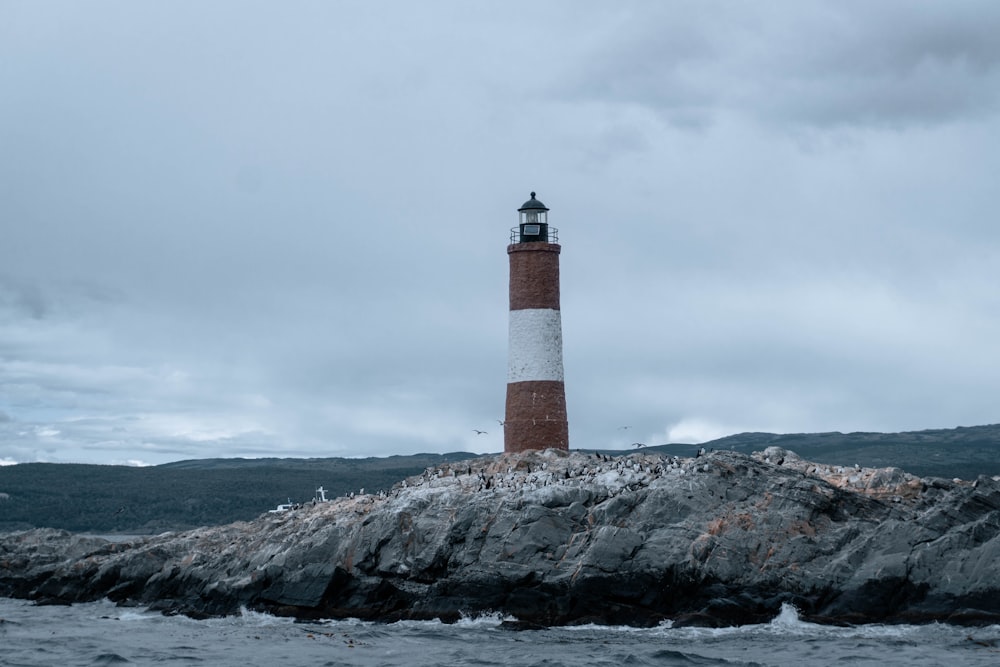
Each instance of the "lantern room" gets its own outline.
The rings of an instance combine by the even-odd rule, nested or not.
[[[519,227],[513,230],[511,241],[517,243],[538,242],[547,243],[558,240],[550,232],[556,232],[554,228],[550,230],[547,219],[548,208],[536,198],[536,192],[530,192],[530,198],[519,209]]]

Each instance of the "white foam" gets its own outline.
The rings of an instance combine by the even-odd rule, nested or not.
[[[802,621],[799,614],[799,610],[793,605],[788,603],[782,603],[779,613],[769,624],[772,629],[780,631],[788,631],[798,633],[805,631],[812,631],[820,626]]]
[[[895,625],[867,624],[843,627],[823,625],[801,621],[799,610],[789,603],[783,603],[780,612],[767,626],[767,630],[776,634],[800,636],[821,636],[860,639],[879,639],[904,637],[918,631],[921,626],[905,625]]]
[[[462,611],[460,619],[455,625],[462,627],[497,627],[506,621],[512,622],[517,621],[516,617],[509,615],[505,615],[498,612],[485,612],[481,614],[468,614]]]
[[[139,611],[128,610],[118,614],[117,619],[123,621],[142,621],[155,620],[163,618],[162,614],[155,612],[151,612],[147,610]]]
[[[240,611],[239,620],[242,624],[255,627],[262,626],[282,625],[291,624],[295,622],[294,618],[276,616],[263,612],[259,612],[247,609],[245,606],[241,606]]]

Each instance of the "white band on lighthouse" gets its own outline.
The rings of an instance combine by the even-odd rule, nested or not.
[[[508,383],[528,381],[563,381],[561,314],[559,310],[547,309],[522,309],[509,312],[509,347]]]

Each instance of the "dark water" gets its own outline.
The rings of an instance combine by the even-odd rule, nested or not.
[[[432,622],[408,622],[386,625],[348,621],[299,623],[250,612],[232,618],[201,621],[118,608],[107,602],[65,607],[35,607],[23,601],[0,599],[0,666],[109,665],[316,666],[528,666],[565,667],[585,665],[629,666],[768,665],[815,665],[1000,666],[1000,626],[972,629],[944,625],[835,628],[802,623],[790,607],[771,623],[730,629],[585,627],[516,632],[500,629],[500,618],[471,619],[451,626]]]

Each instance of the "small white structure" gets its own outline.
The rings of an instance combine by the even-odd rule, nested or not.
[[[286,512],[294,508],[295,504],[289,498],[287,504],[279,504],[275,509],[269,510],[269,513],[281,513]]]

